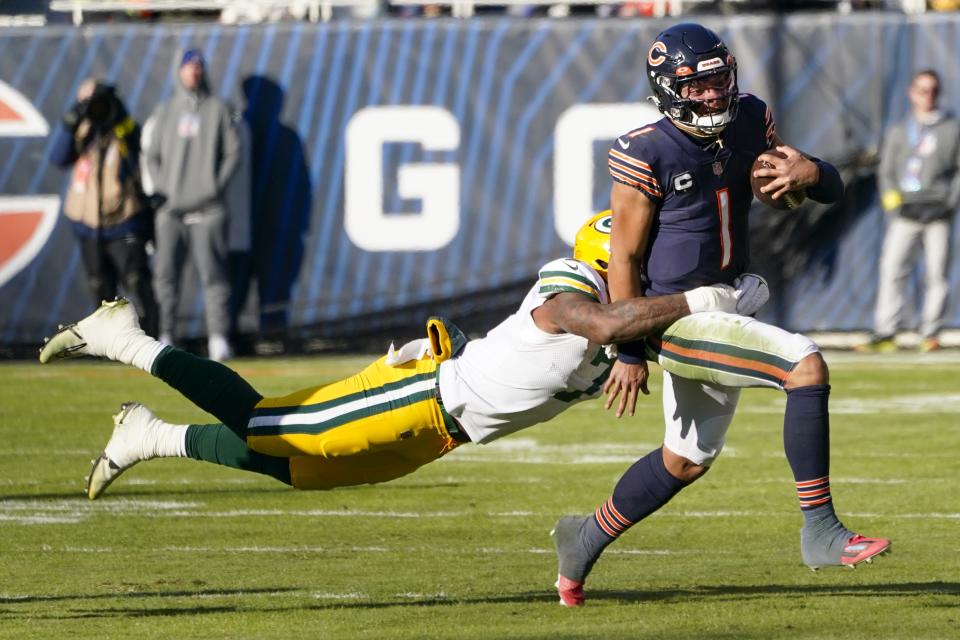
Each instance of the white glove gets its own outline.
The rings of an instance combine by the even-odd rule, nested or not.
[[[684,295],[691,313],[695,313],[707,311],[718,311],[730,313],[737,313],[738,299],[738,292],[729,285],[718,284],[710,286],[704,286],[685,292]]]
[[[745,316],[752,316],[760,310],[769,299],[769,290],[767,282],[762,276],[750,273],[744,273],[733,282],[737,290],[738,301],[736,307],[736,313]]]

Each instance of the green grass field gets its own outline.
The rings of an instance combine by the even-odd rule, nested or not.
[[[559,419],[486,447],[466,446],[412,475],[390,484],[323,492],[298,492],[266,478],[185,459],[145,462],[128,472],[96,503],[82,497],[82,477],[112,431],[111,415],[123,400],[140,400],[171,422],[201,422],[210,420],[163,384],[127,367],[89,362],[52,365],[0,363],[0,638],[736,638],[957,638],[960,634],[960,389],[960,357],[947,355],[858,358],[828,353],[833,379],[833,494],[846,524],[863,533],[893,537],[893,553],[861,568],[809,571],[800,561],[798,532],[801,521],[781,443],[783,396],[772,391],[746,390],[724,454],[709,474],[611,547],[588,580],[588,605],[576,611],[560,607],[552,587],[556,571],[549,530],[559,515],[593,511],[632,461],[657,445],[662,434],[658,372],[636,418],[617,422],[595,402],[577,406]],[[233,365],[265,394],[277,394],[353,373],[368,357],[239,361]]]

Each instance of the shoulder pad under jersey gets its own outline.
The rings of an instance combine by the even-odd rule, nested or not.
[[[548,298],[560,292],[566,292],[579,293],[590,297],[594,300],[601,303],[609,303],[606,283],[596,271],[585,263],[570,257],[549,262],[541,268],[538,275],[537,292],[542,298]]]
[[[751,94],[741,94],[738,119],[742,118],[746,121],[750,121],[757,126],[762,127],[766,142],[768,148],[772,147],[776,134],[776,126],[772,111],[768,105],[761,99]]]
[[[649,125],[636,129],[615,139],[608,153],[608,169],[613,180],[639,190],[656,203],[660,203],[663,198],[663,192],[657,173],[657,161],[659,153],[658,142],[662,141],[663,135],[655,125]]]

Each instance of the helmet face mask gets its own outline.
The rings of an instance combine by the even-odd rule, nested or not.
[[[606,280],[607,276],[607,270],[610,260],[610,242],[612,222],[612,213],[609,209],[592,216],[578,231],[575,240],[573,258],[586,263],[595,270]]]
[[[736,118],[738,103],[737,70],[736,61],[716,34],[700,25],[685,23],[670,28],[660,34],[649,50],[647,61],[647,74],[653,94],[651,99],[664,114],[678,127],[694,135],[705,137],[717,136]]]

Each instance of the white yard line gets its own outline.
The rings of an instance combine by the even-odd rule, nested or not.
[[[403,598],[416,599],[443,600],[451,599],[449,595],[442,591],[432,594],[427,594],[412,592],[405,592],[392,594],[395,597],[399,597]]]
[[[229,553],[278,553],[282,554],[290,553],[325,554],[333,552],[341,553],[345,551],[356,553],[382,553],[391,552],[389,548],[378,546],[327,547],[283,546],[272,546],[268,547],[254,546],[226,547],[204,546],[165,546],[158,550],[167,553],[212,553],[216,552]]]
[[[357,592],[347,593],[318,593],[312,593],[312,597],[316,599],[343,600],[363,600],[371,598],[366,594]]]
[[[553,518],[555,513],[525,511],[509,512],[489,512],[482,514],[463,511],[426,511],[422,512],[317,510],[245,510],[211,511],[199,509],[189,511],[179,510],[156,513],[133,510],[103,510],[104,514],[114,517],[123,516],[144,517],[153,519],[196,517],[200,518],[277,517],[316,518],[355,518],[394,519],[398,518],[421,519],[461,518],[479,515],[496,518]],[[652,517],[710,518],[733,517],[794,517],[794,511],[714,510],[696,510],[668,511],[655,512]],[[80,511],[51,513],[41,509],[39,513],[30,513],[23,509],[17,514],[0,514],[0,520],[45,519],[51,522],[70,521],[73,517],[90,516],[90,512]],[[851,516],[902,519],[925,518],[942,518],[955,519],[960,518],[960,513],[948,512],[928,512],[900,514],[865,513],[845,513]],[[258,547],[249,547],[254,551]]]

